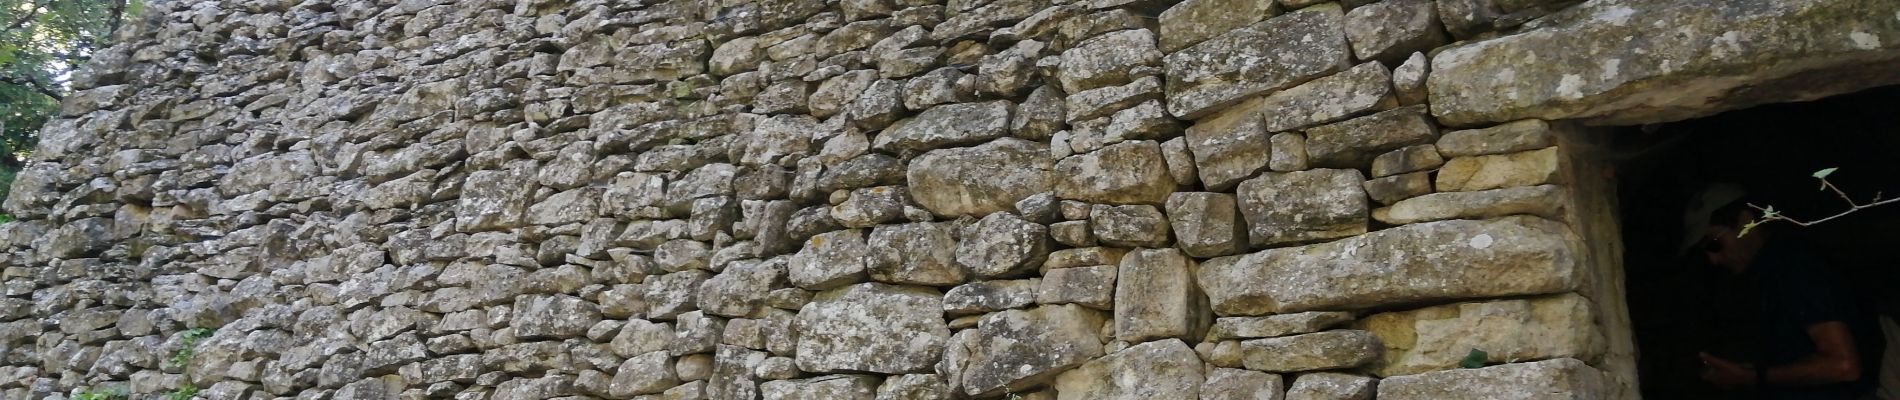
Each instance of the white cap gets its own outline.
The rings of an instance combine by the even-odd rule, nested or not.
[[[1678,254],[1686,253],[1693,246],[1703,238],[1709,225],[1710,216],[1716,210],[1744,197],[1746,193],[1740,186],[1730,183],[1712,183],[1707,185],[1690,198],[1684,209],[1683,221],[1684,237],[1679,247]]]

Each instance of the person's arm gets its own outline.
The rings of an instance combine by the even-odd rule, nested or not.
[[[1757,371],[1750,367],[1704,353],[1700,355],[1708,369],[1702,374],[1705,380],[1720,387],[1733,389],[1752,386],[1762,383],[1774,386],[1810,386],[1852,381],[1858,379],[1861,373],[1860,365],[1851,333],[1845,323],[1840,321],[1827,321],[1807,326],[1807,331],[1816,348],[1816,352],[1796,362],[1767,368],[1763,377],[1757,377]],[[1758,382],[1758,378],[1766,380]]]

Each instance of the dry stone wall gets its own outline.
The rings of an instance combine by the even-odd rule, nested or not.
[[[1660,0],[1276,0],[627,0],[230,0],[158,3],[73,79],[75,86],[4,206],[21,220],[0,226],[5,291],[0,299],[0,398],[49,400],[122,389],[140,399],[193,390],[207,399],[1309,399],[1629,399],[1634,382],[1618,277],[1602,247],[1605,184],[1569,119],[1652,122],[1766,101],[1763,89],[1825,73],[1866,72],[1852,83],[1799,86],[1799,98],[1900,80],[1886,65],[1900,58],[1900,6],[1885,0],[1718,1],[1704,8]],[[1458,369],[1474,348],[1493,367]],[[1683,40],[1623,40],[1656,29]]]

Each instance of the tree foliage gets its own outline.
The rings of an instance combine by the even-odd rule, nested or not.
[[[37,141],[38,131],[58,110],[59,102],[69,91],[67,83],[75,69],[89,61],[94,52],[108,45],[113,33],[138,12],[142,2],[135,0],[0,0],[0,199],[4,199],[4,190],[21,166],[24,155],[32,150]]]

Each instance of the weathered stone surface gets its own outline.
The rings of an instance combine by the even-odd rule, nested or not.
[[[758,316],[762,312],[767,294],[773,290],[787,287],[789,283],[787,276],[788,263],[786,258],[782,257],[762,262],[737,262],[727,266],[722,272],[706,280],[699,288],[697,299],[699,309],[711,314],[739,318]]]
[[[866,245],[870,247],[869,275],[874,280],[890,283],[935,286],[948,286],[964,282],[968,277],[970,272],[955,260],[957,246],[952,231],[953,227],[943,223],[916,223],[879,226],[872,231]]]
[[[1275,373],[1338,369],[1356,367],[1373,361],[1378,358],[1382,349],[1379,338],[1368,332],[1355,330],[1334,330],[1291,336],[1242,341],[1243,363],[1249,369]]]
[[[1424,104],[1428,101],[1428,93],[1427,80],[1429,73],[1430,62],[1423,52],[1414,52],[1404,62],[1392,70],[1393,88],[1400,105],[1404,106]]]
[[[1162,97],[1162,84],[1160,79],[1155,77],[1143,77],[1124,85],[1102,87],[1074,93],[1066,97],[1063,109],[1066,113],[1066,121],[1070,123],[1110,116],[1117,112],[1143,103],[1156,101]]]
[[[1065,92],[1078,93],[1086,90],[1129,83],[1138,77],[1158,73],[1161,65],[1162,54],[1156,47],[1156,40],[1152,32],[1144,29],[1137,29],[1113,32],[1090,38],[1081,42],[1075,47],[1063,52],[1055,76]]]
[[[1172,53],[1205,40],[1277,15],[1278,9],[1272,0],[1187,0],[1170,7],[1158,17],[1159,46],[1162,52]]]
[[[1158,207],[1147,205],[1095,205],[1091,210],[1089,223],[1093,236],[1106,245],[1120,247],[1146,247],[1150,248],[1167,247],[1170,237],[1169,220]]]
[[[1509,187],[1541,185],[1551,183],[1560,183],[1561,157],[1558,148],[1547,148],[1540,150],[1506,154],[1451,158],[1436,174],[1435,187],[1438,192],[1476,191]]]
[[[1060,198],[1103,204],[1140,204],[1161,205],[1175,188],[1175,183],[1169,173],[1158,143],[1151,141],[1130,141],[1108,146],[1093,152],[1063,159],[1055,164],[1055,193]]]
[[[1203,258],[1237,254],[1246,251],[1248,244],[1247,228],[1238,208],[1238,202],[1234,195],[1219,193],[1191,192],[1178,192],[1170,195],[1165,207],[1178,247],[1188,255]]]
[[[1286,14],[1216,36],[1167,56],[1164,62],[1167,79],[1169,111],[1181,119],[1198,119],[1213,111],[1251,96],[1291,86],[1338,71],[1346,67],[1349,59],[1349,47],[1342,29],[1344,14],[1339,8],[1333,7]]]
[[[1366,181],[1364,187],[1368,196],[1379,203],[1389,205],[1407,199],[1432,193],[1433,185],[1430,171],[1421,171],[1377,178]],[[1377,209],[1374,214],[1378,214]]]
[[[662,392],[680,383],[673,367],[674,359],[665,352],[652,352],[629,358],[619,366],[608,389],[612,395],[624,397]]]
[[[1182,341],[1170,339],[1139,344],[1091,361],[1078,368],[1059,374],[1054,385],[1060,399],[1098,399],[1121,400],[1152,399],[1198,399],[1203,378],[1203,366],[1195,352]]]
[[[1268,164],[1269,169],[1279,172],[1291,172],[1309,169],[1313,164],[1307,148],[1307,135],[1291,132],[1276,133],[1270,138],[1271,148]]]
[[[1437,142],[1438,151],[1444,157],[1463,157],[1512,153],[1546,148],[1555,145],[1555,137],[1548,123],[1542,120],[1531,119],[1510,122],[1486,128],[1451,131],[1440,137]]]
[[[510,325],[516,330],[516,334],[525,337],[549,336],[553,337],[572,336],[580,336],[601,319],[598,305],[572,296],[556,295],[552,296],[528,296],[517,298],[514,303],[515,312]]]
[[[1408,106],[1306,130],[1306,152],[1314,166],[1340,168],[1363,168],[1379,154],[1407,146],[1432,143],[1438,139],[1438,133],[1428,114],[1425,106]]]
[[[1006,135],[1012,104],[1007,101],[989,101],[991,102],[949,104],[929,108],[910,119],[900,121],[876,137],[872,148],[895,152],[921,152],[949,146],[976,144]]]
[[[1040,284],[1036,278],[1022,280],[1002,280],[978,282],[958,286],[945,293],[943,300],[943,312],[952,316],[979,314],[1028,306],[1034,303],[1036,291]]]
[[[1036,291],[1035,302],[1042,304],[1065,304],[1072,303],[1102,310],[1112,310],[1116,288],[1118,265],[1101,265],[1097,266],[1054,269],[1045,273]]]
[[[1386,67],[1376,62],[1361,63],[1344,71],[1280,91],[1258,99],[1257,103],[1241,104],[1257,110],[1265,119],[1264,129],[1269,132],[1278,132],[1304,128],[1341,120],[1365,113],[1395,107],[1396,99],[1392,93],[1390,75]]]
[[[1213,368],[1207,375],[1207,380],[1200,386],[1201,399],[1208,400],[1283,400],[1285,384],[1281,375],[1231,368]]]
[[[1354,8],[1345,15],[1345,33],[1352,45],[1354,54],[1358,60],[1375,60],[1387,63],[1396,63],[1414,52],[1427,50],[1445,44],[1447,37],[1438,21],[1437,6],[1432,0],[1392,0],[1377,2]]]
[[[1380,337],[1385,346],[1382,359],[1369,367],[1369,371],[1380,376],[1394,376],[1457,368],[1472,348],[1486,351],[1489,362],[1498,363],[1559,358],[1592,359],[1603,352],[1606,342],[1595,325],[1594,312],[1590,301],[1577,294],[1566,294],[1532,298],[1446,305],[1413,310],[1375,314],[1355,323],[1355,327],[1367,330]]]
[[[1882,1],[1846,0],[1768,7],[1752,2],[1701,1],[1688,4],[1668,1],[1644,1],[1590,5],[1566,11],[1564,18],[1549,19],[1523,34],[1451,48],[1435,54],[1429,82],[1434,113],[1446,123],[1458,126],[1533,118],[1549,120],[1582,119],[1595,124],[1622,125],[1669,121],[1770,102],[1806,100],[1895,82],[1900,76],[1885,66],[1900,56],[1900,25],[1891,15],[1900,11],[1900,4]],[[1673,26],[1673,40],[1626,41],[1631,28]],[[1830,83],[1815,83],[1809,79],[1819,73],[1831,77]],[[1536,64],[1521,64],[1536,53]],[[1509,69],[1509,80],[1498,72]]]
[[[1270,159],[1270,146],[1269,133],[1265,128],[1265,121],[1260,115],[1260,102],[1256,100],[1231,107],[1203,119],[1186,129],[1185,139],[1188,150],[1192,153],[1199,179],[1209,190],[1224,190],[1268,167]]]
[[[923,154],[910,162],[907,175],[911,198],[920,206],[940,216],[984,215],[1011,209],[1014,203],[1035,194],[1050,191],[1054,185],[1054,163],[1044,145],[1012,138],[1004,138],[973,147],[935,150]]]
[[[1009,310],[985,316],[974,331],[972,342],[967,344],[970,352],[959,386],[967,394],[981,396],[1017,391],[1049,382],[1057,374],[1075,367],[1104,354],[1099,334],[1105,319],[1099,312],[1073,305],[1043,306],[1028,310]]]
[[[816,235],[806,241],[802,249],[791,257],[788,268],[788,278],[793,285],[810,290],[824,290],[860,282],[866,279],[872,255],[870,247],[865,243],[862,230],[843,230]]]
[[[1375,178],[1435,169],[1443,165],[1444,160],[1435,145],[1425,144],[1404,147],[1381,154],[1373,159],[1370,171]]]
[[[1329,243],[1267,250],[1246,255],[1211,259],[1201,264],[1198,283],[1211,299],[1214,312],[1226,316],[1370,307],[1438,300],[1562,292],[1574,288],[1580,280],[1575,239],[1567,227],[1555,222],[1529,217],[1508,217],[1494,220],[1452,220],[1406,225]]]
[[[1268,173],[1241,183],[1237,190],[1241,213],[1245,218],[1251,243],[1258,247],[1341,238],[1366,233],[1369,218],[1367,199],[1362,187],[1364,180],[1357,170],[1335,169],[1320,169],[1286,173]]]
[[[880,381],[879,377],[863,375],[829,375],[804,379],[771,381],[759,384],[759,392],[767,399],[803,400],[871,400],[875,398]]]
[[[1336,312],[1314,311],[1258,317],[1226,317],[1217,319],[1209,333],[1210,337],[1225,339],[1242,339],[1275,337],[1316,332],[1353,320],[1353,314],[1345,312]]]
[[[1374,217],[1383,223],[1400,224],[1452,219],[1480,219],[1500,217],[1510,215],[1530,215],[1553,219],[1563,219],[1568,201],[1567,191],[1556,185],[1525,186],[1469,192],[1450,192],[1429,194],[1399,201],[1386,208],[1374,212]]]
[[[1286,400],[1370,400],[1374,398],[1376,380],[1372,378],[1342,373],[1328,372],[1320,372],[1300,375],[1292,384],[1286,395]]]
[[[796,361],[801,370],[820,373],[849,370],[893,374],[928,371],[942,353],[950,333],[941,316],[943,307],[940,295],[932,290],[871,283],[865,283],[820,293],[798,315],[799,336]]]
[[[1138,342],[1163,338],[1193,339],[1208,316],[1194,281],[1194,262],[1177,249],[1144,249],[1131,252],[1122,258],[1117,274],[1114,308],[1116,338],[1121,341]]]
[[[1050,250],[1048,227],[1027,221],[1007,213],[993,213],[964,228],[956,249],[956,262],[980,277],[992,278],[1018,275],[1038,267],[1048,255]]]
[[[1613,392],[1606,380],[1604,373],[1576,359],[1564,358],[1537,362],[1507,364],[1475,369],[1461,369],[1387,378],[1379,382],[1376,398],[1406,400],[1443,399],[1524,399],[1539,400],[1608,398]]]
[[[909,374],[888,377],[884,379],[882,384],[877,388],[875,400],[940,400],[953,398],[953,392],[941,376],[934,374]]]

